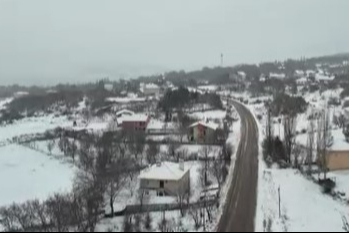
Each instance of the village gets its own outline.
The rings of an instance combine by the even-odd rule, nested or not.
[[[2,189],[0,200],[0,230],[34,230],[43,225],[46,231],[53,228],[59,231],[88,229],[95,231],[215,231],[225,210],[225,205],[234,174],[235,163],[241,155],[237,155],[242,133],[242,117],[235,106],[242,106],[252,113],[258,126],[258,177],[255,231],[272,231],[343,230],[348,216],[349,190],[349,126],[349,94],[345,74],[337,72],[348,64],[344,61],[335,65],[318,62],[316,66],[308,69],[296,69],[290,74],[281,62],[273,64],[276,68],[252,78],[249,68],[238,66],[234,70],[222,71],[217,81],[201,79],[192,85],[178,85],[170,75],[160,75],[150,81],[139,81],[135,88],[133,81],[117,83],[102,79],[86,91],[69,91],[69,99],[61,98],[61,90],[52,88],[39,95],[34,95],[28,91],[17,92],[0,102],[1,117],[0,138],[0,182]],[[64,212],[54,213],[49,206],[62,206],[67,210],[77,212],[74,219],[63,218]],[[27,208],[35,208],[36,216],[44,213],[49,217],[31,222]],[[320,141],[326,141],[323,148],[318,145]],[[273,145],[268,147],[268,137]],[[305,208],[312,211],[301,211]]]

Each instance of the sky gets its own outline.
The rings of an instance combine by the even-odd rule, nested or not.
[[[270,61],[330,54],[349,51],[349,13],[349,1],[344,0],[172,0],[15,0],[0,0],[0,86],[17,83],[24,85],[50,85],[58,83],[80,83],[107,77],[111,79],[128,78],[143,74],[161,73],[172,70],[191,70],[220,65],[220,54],[224,53],[224,65],[228,66],[241,63],[256,63],[262,61]]]

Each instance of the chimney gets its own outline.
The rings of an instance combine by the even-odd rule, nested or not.
[[[182,171],[184,171],[184,161],[185,160],[181,159],[179,161],[179,169]]]

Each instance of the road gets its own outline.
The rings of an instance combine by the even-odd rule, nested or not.
[[[241,117],[241,136],[236,159],[232,182],[229,189],[226,204],[224,208],[223,214],[218,225],[218,232],[254,232],[254,222],[256,210],[257,195],[258,173],[258,128],[252,113],[244,106],[237,102],[232,102]]]

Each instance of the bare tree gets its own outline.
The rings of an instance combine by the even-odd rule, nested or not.
[[[284,140],[286,156],[286,162],[290,164],[291,162],[291,158],[295,143],[296,129],[296,116],[289,114],[291,115],[286,115],[284,118],[283,124],[284,128]]]
[[[52,151],[55,145],[55,141],[53,140],[49,140],[47,143],[47,148],[50,155],[52,154]]]
[[[220,155],[218,158],[212,161],[210,168],[211,173],[215,178],[218,185],[219,190],[220,192],[221,188],[223,181],[225,169],[226,167],[224,161]]]
[[[143,153],[146,141],[145,133],[135,132],[130,137],[131,142],[128,144],[128,148],[130,152],[134,155],[137,160],[138,160],[139,155],[142,155]]]
[[[196,230],[198,230],[201,226],[202,224],[200,212],[199,208],[192,206],[189,210],[189,214],[193,220],[195,225]]]
[[[169,157],[175,159],[178,163],[180,158],[180,153],[178,151],[179,147],[180,149],[180,144],[177,142],[173,140],[170,140],[168,144],[168,153]]]
[[[149,231],[152,229],[152,218],[150,212],[147,212],[145,219],[144,224],[145,229]]]
[[[203,165],[202,169],[205,187],[208,183],[208,175],[211,161],[210,156],[213,151],[213,148],[210,146],[205,146],[201,149],[200,154],[203,161]]]
[[[128,216],[130,215],[125,215],[123,223],[123,232],[133,232],[133,228],[132,217]]]
[[[157,158],[160,151],[160,149],[159,145],[158,145],[154,142],[149,142],[148,147],[146,152],[147,156],[147,160],[149,164],[155,164],[157,162]]]
[[[68,195],[56,194],[53,197],[49,198],[46,202],[47,210],[47,214],[50,220],[53,224],[55,228],[55,231],[60,232],[67,232],[69,231],[70,221],[70,200]]]
[[[308,165],[307,172],[308,175],[311,175],[312,171],[312,166],[314,155],[314,150],[315,144],[314,146],[315,140],[315,124],[313,119],[310,119],[308,131],[307,146],[306,163]]]
[[[345,216],[342,216],[343,226],[344,231],[349,232],[349,224]]]
[[[320,125],[319,123],[318,128],[319,134],[318,132],[319,157],[318,156],[320,168],[324,175],[324,179],[326,180],[327,178],[328,166],[328,152],[332,146],[333,144],[333,137],[332,135],[330,121],[329,112],[325,109],[321,116]]]

